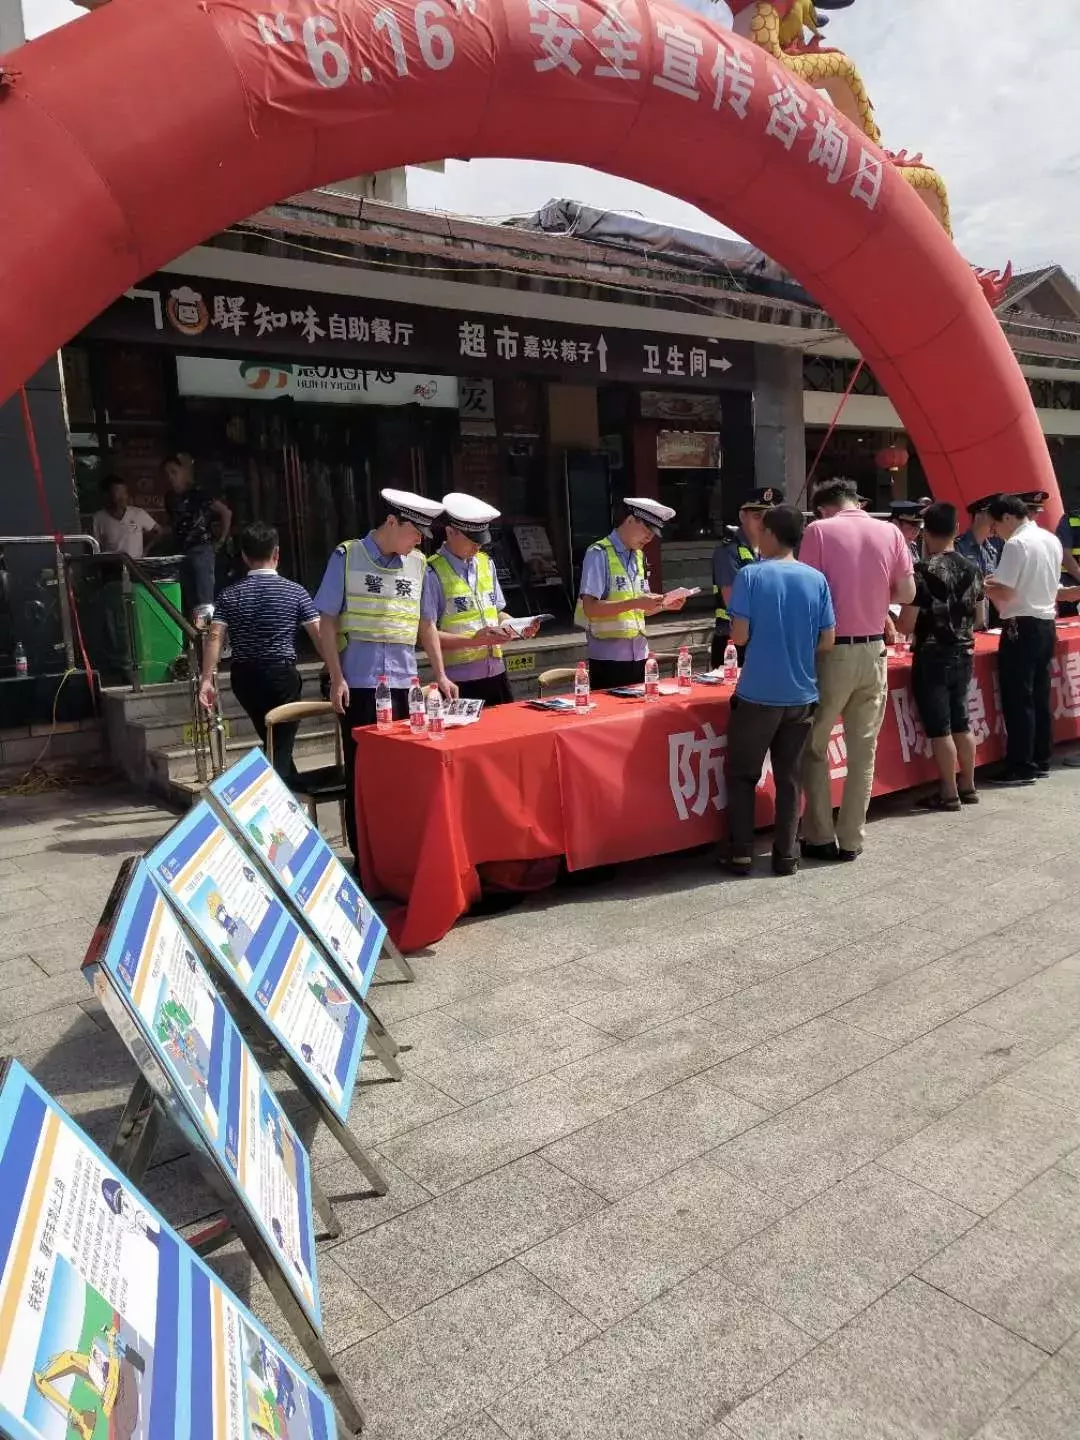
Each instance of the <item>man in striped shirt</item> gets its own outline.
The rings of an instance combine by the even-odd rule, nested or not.
[[[204,646],[199,700],[209,709],[215,700],[214,675],[226,631],[231,639],[233,657],[230,677],[233,692],[252,721],[261,742],[266,743],[265,716],[277,706],[300,699],[303,684],[296,662],[296,631],[302,627],[320,649],[320,620],[314,603],[304,587],[277,574],[279,551],[278,533],[272,526],[256,521],[246,527],[240,537],[241,554],[249,572],[244,579],[226,588],[218,598],[209,635]],[[275,725],[273,765],[286,784],[296,780],[293,753],[297,725]]]

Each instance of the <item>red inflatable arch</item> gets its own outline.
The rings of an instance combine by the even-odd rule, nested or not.
[[[1055,522],[1061,507],[1046,445],[1021,372],[970,268],[880,151],[760,49],[689,11],[657,0],[354,0],[113,0],[96,12],[9,55],[0,85],[0,398],[9,395],[47,356],[136,281],[225,226],[289,194],[356,174],[449,157],[503,156],[580,163],[645,183],[694,203],[762,248],[802,282],[858,346],[895,403],[939,497],[963,501],[999,488],[1046,489],[1054,498],[1045,518]]]

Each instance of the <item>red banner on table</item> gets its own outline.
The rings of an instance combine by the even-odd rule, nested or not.
[[[408,902],[390,926],[401,948],[412,951],[439,939],[481,894],[477,867],[493,861],[523,861],[563,854],[571,871],[693,848],[721,839],[727,799],[725,768],[729,691],[696,684],[688,697],[670,696],[653,705],[601,695],[589,717],[543,713],[518,705],[487,712],[478,725],[450,734],[439,743],[411,738],[405,729],[386,735],[371,728],[358,731],[357,802],[364,886],[368,893],[391,893]],[[904,790],[935,779],[936,768],[911,695],[909,658],[890,660],[888,697],[875,768],[874,795]],[[1004,752],[1004,728],[996,671],[996,638],[979,636],[968,707],[980,765],[998,759]],[[1053,673],[1053,714],[1057,741],[1080,738],[1080,624],[1061,626]],[[842,726],[836,725],[830,746],[831,775],[837,804],[848,769]],[[773,784],[767,763],[759,791],[758,823],[767,826],[773,815]]]

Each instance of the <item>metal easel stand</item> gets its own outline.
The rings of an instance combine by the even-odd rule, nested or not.
[[[373,979],[372,983],[379,985],[392,985],[415,982],[416,977],[413,969],[387,934],[384,939],[379,958],[376,965],[376,975],[382,960],[386,959],[390,960],[397,971],[399,978],[395,979]]]
[[[234,1232],[258,1270],[330,1398],[347,1432],[359,1435],[363,1428],[363,1412],[332,1360],[322,1338],[284,1278],[278,1261],[236,1194],[221,1173],[217,1163],[200,1144],[192,1152],[200,1173],[222,1207],[223,1217],[192,1238],[192,1247],[202,1258],[222,1248]],[[133,1184],[140,1189],[160,1126],[161,1100],[146,1079],[140,1076],[124,1109],[111,1157]],[[323,1191],[312,1175],[312,1199],[327,1236],[335,1239],[342,1233],[341,1224]]]

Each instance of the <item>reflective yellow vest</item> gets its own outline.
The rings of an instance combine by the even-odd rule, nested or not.
[[[637,556],[637,578],[636,583],[622,562],[618,552],[608,536],[591,546],[589,550],[600,550],[605,556],[609,574],[608,592],[603,599],[618,600],[645,593],[645,572],[644,557],[641,551],[631,552]],[[634,610],[592,621],[586,617],[581,599],[579,599],[575,611],[575,624],[587,630],[591,637],[601,640],[632,640],[645,633],[644,611]]]
[[[419,548],[404,556],[401,567],[384,566],[372,559],[366,546],[359,540],[352,540],[339,547],[345,555],[344,606],[338,618],[338,648],[343,651],[351,641],[415,647],[419,628],[423,579],[427,562]]]
[[[755,563],[757,559],[756,552],[740,540],[737,544],[737,555],[741,569],[744,565]],[[731,617],[727,609],[723,606],[721,588],[714,585],[714,595],[718,601],[714,618],[725,623],[730,623]]]
[[[1069,522],[1071,539],[1071,552],[1074,558],[1080,561],[1080,514],[1070,514],[1068,518]]]
[[[477,574],[477,587],[475,591],[459,574],[446,556],[437,553],[428,563],[440,581],[444,598],[444,610],[437,627],[451,634],[471,635],[480,628],[498,626],[499,615],[496,603],[496,586],[494,566],[487,553],[481,552],[476,556]],[[502,651],[499,646],[481,646],[475,648],[448,650],[445,656],[448,671],[457,666],[490,659],[502,660]]]

